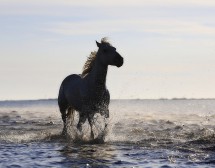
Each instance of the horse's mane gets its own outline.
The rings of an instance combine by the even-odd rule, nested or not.
[[[83,77],[87,75],[92,69],[94,63],[97,55],[97,51],[95,51],[91,52],[91,54],[87,57],[87,61],[85,63],[83,67],[83,70],[81,76]],[[105,37],[101,39],[101,44],[105,44],[109,46],[111,46],[111,45],[108,41],[108,39],[109,38]]]

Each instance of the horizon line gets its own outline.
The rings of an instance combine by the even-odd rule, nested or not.
[[[178,97],[174,97],[172,98],[122,98],[118,99],[114,98],[109,100],[215,100],[215,96],[214,98],[194,98]],[[12,99],[4,100],[0,100],[0,102],[9,101],[44,101],[53,100],[57,100],[57,98],[40,98],[36,99]]]

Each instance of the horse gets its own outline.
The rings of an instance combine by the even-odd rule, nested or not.
[[[108,42],[106,38],[102,38],[100,43],[96,41],[97,47],[98,47],[98,51],[91,52],[91,53],[84,65],[82,74],[73,74],[66,77],[62,82],[59,91],[58,99],[58,103],[61,114],[62,119],[64,124],[62,134],[65,135],[67,134],[67,130],[66,126],[69,119],[71,119],[71,123],[74,119],[74,113],[76,110],[79,114],[79,120],[77,125],[77,129],[81,132],[82,130],[82,126],[85,122],[87,118],[91,129],[91,138],[94,138],[94,134],[92,128],[94,123],[93,118],[95,113],[99,113],[106,118],[105,119],[109,118],[109,111],[110,95],[108,90],[106,87],[106,78],[109,65],[120,67],[123,65],[124,60],[122,56],[117,52],[115,47],[114,47]]]

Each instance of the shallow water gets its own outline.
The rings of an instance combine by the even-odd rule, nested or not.
[[[60,135],[62,128],[62,123],[56,100],[40,100],[38,101],[0,101],[0,167],[99,167],[215,167],[215,100],[112,100],[110,107],[110,119],[107,133],[104,142],[88,140],[81,138],[75,140],[71,138],[66,139]],[[83,137],[89,135],[89,127],[86,122]]]

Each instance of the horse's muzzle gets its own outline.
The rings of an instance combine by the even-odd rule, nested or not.
[[[116,65],[117,67],[121,67],[123,65],[124,61],[123,56],[122,58],[121,56],[117,58],[116,61]]]

